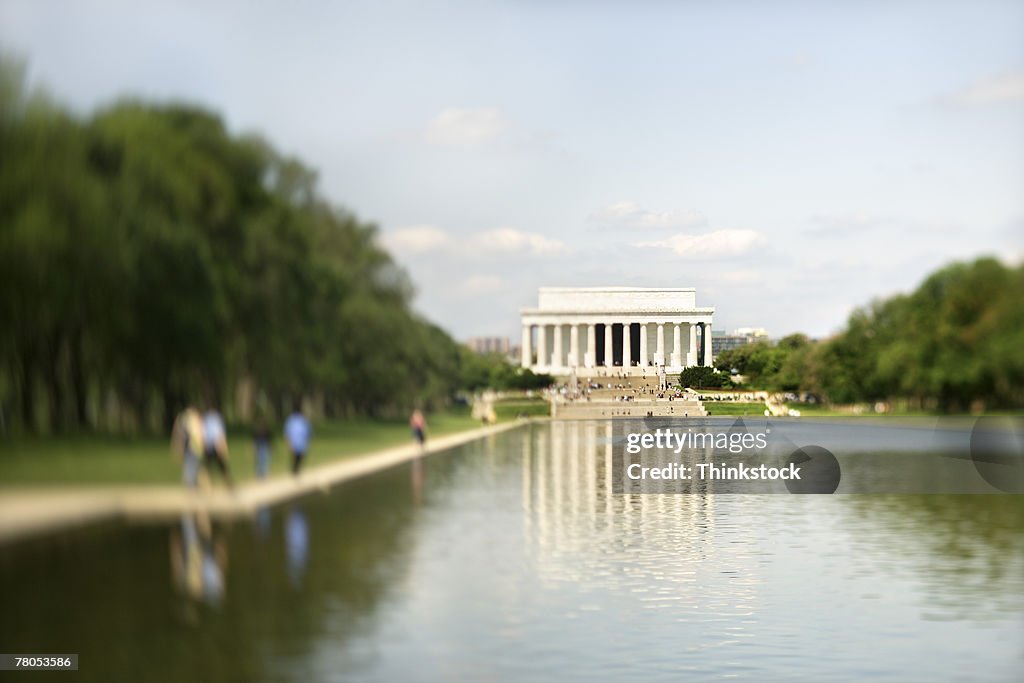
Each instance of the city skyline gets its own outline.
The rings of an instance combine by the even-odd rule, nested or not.
[[[301,3],[287,10],[242,3],[0,3],[0,48],[27,60],[31,80],[84,114],[125,95],[196,102],[221,113],[234,131],[256,131],[318,170],[327,198],[380,226],[380,241],[409,272],[418,289],[414,307],[458,337],[517,336],[519,309],[535,305],[539,286],[697,287],[700,305],[716,307],[717,327],[764,326],[776,337],[799,331],[820,338],[840,328],[854,306],[915,287],[925,275],[951,261],[993,255],[1015,264],[1021,260],[1024,213],[1024,6],[1011,2],[674,3],[387,2],[364,8],[353,3]]]

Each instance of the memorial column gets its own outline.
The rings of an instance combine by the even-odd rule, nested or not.
[[[588,353],[587,367],[594,367],[597,365],[596,352],[596,324],[589,324],[587,327],[587,355]]]
[[[655,364],[660,365],[665,365],[664,346],[664,323],[657,323]]]
[[[693,366],[698,364],[697,357],[698,348],[697,345],[697,333],[696,324],[691,322],[689,325],[689,346],[687,356],[687,366]]]
[[[552,365],[556,370],[560,369],[564,366],[565,360],[563,345],[563,325],[559,323],[554,326],[553,356]]]
[[[605,351],[604,356],[605,366],[609,368],[613,366],[613,345],[612,322],[605,322]]]
[[[549,363],[549,359],[547,356],[547,324],[538,324],[538,343],[537,364],[538,368],[546,369]]]
[[[704,344],[704,365],[710,367],[713,363],[713,349],[712,351],[713,341],[712,325],[711,321],[704,324],[704,335],[705,339]]]
[[[673,338],[672,365],[676,367],[682,366],[683,362],[681,348],[681,333],[680,324],[676,323],[673,326]]]
[[[640,326],[639,335],[639,348],[640,356],[639,363],[641,367],[647,367],[649,359],[648,351],[647,328],[647,322],[642,322]]]
[[[628,368],[632,366],[631,345],[631,324],[626,321],[623,325],[623,342],[622,363],[623,368]]]
[[[579,366],[579,327],[576,323],[570,324],[570,345],[568,367],[575,367]]]
[[[531,325],[527,324],[523,324],[522,329],[521,356],[521,366],[524,368],[529,368],[532,364],[532,350],[531,346],[532,342],[532,332]]]

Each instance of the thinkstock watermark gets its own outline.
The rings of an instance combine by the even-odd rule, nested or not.
[[[601,476],[610,479],[614,492],[627,493],[829,494],[836,493],[1024,494],[1024,418],[1009,418],[872,420],[841,419],[825,420],[772,420],[756,418],[703,418],[693,419],[647,418],[605,421],[597,450],[603,449],[605,466]]]
[[[674,479],[683,480],[699,479],[704,480],[801,480],[801,468],[793,462],[784,467],[773,467],[763,464],[752,466],[742,463],[732,466],[709,463],[700,463],[690,466],[679,463],[671,463],[662,467],[646,467],[638,463],[630,463],[627,467],[628,479],[637,480],[647,479],[664,480]]]

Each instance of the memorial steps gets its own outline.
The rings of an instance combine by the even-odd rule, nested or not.
[[[659,377],[630,376],[620,371],[616,377],[614,370],[611,376],[585,376],[578,378],[579,388],[583,398],[569,399],[559,396],[552,402],[552,417],[556,419],[606,419],[612,417],[706,417],[707,413],[699,399],[691,394],[669,398],[669,393],[665,392],[665,398],[658,398],[659,388]]]

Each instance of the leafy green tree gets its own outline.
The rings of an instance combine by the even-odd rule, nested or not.
[[[88,130],[45,95],[25,90],[23,64],[0,59],[0,175],[0,364],[20,398],[15,416],[24,426],[57,429],[83,425],[87,420],[88,365],[104,363],[103,346],[109,342],[102,331],[120,301],[120,270],[108,217],[109,207],[102,183],[90,165]],[[37,412],[41,403],[45,408],[43,415]]]
[[[221,402],[229,419],[245,412],[234,399],[243,384],[264,406],[282,414],[297,397],[309,398],[328,416],[397,414],[415,405],[443,405],[459,386],[465,358],[449,335],[411,311],[412,286],[407,275],[379,245],[376,227],[327,202],[318,192],[315,173],[254,135],[232,135],[218,115],[191,105],[120,101],[82,120],[44,96],[24,88],[24,65],[0,58],[0,286],[0,411],[25,428],[101,427],[118,431],[163,428],[186,401]]]
[[[555,381],[553,376],[545,373],[535,373],[528,368],[519,368],[512,376],[507,379],[504,388],[508,389],[531,390],[538,390],[552,385]]]
[[[684,369],[680,375],[679,381],[681,386],[685,388],[713,388],[730,387],[732,384],[728,374],[707,366],[693,366]]]
[[[733,370],[746,378],[747,384],[758,387],[773,387],[776,383],[776,376],[779,372],[787,356],[791,351],[790,347],[775,346],[766,340],[755,342],[723,352],[716,360],[715,366],[729,375]]]
[[[844,331],[807,356],[801,386],[817,388],[832,401],[840,403],[886,399],[905,399],[920,407],[933,407],[950,413],[978,406],[1019,407],[1024,404],[1024,332],[1024,307],[1020,296],[1024,267],[1008,268],[995,259],[983,258],[971,263],[955,263],[932,274],[911,294],[892,297],[853,312]]]

